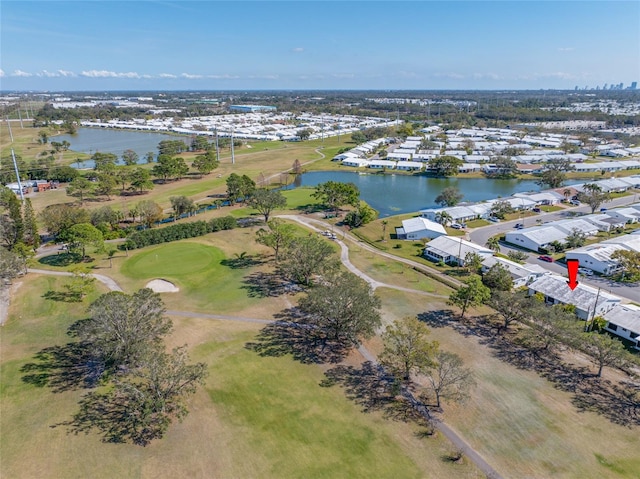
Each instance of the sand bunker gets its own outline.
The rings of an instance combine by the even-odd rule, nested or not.
[[[160,293],[174,292],[178,292],[179,288],[172,283],[168,281],[160,279],[154,279],[146,284],[146,287],[151,289],[155,292]]]

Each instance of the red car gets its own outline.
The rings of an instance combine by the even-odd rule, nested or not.
[[[538,259],[547,262],[552,262],[555,260],[551,257],[546,255],[542,255],[538,257]]]

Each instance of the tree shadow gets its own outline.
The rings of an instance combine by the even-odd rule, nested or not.
[[[320,382],[320,387],[331,387],[337,384],[344,389],[347,398],[359,405],[365,413],[376,411],[381,411],[384,418],[405,422],[414,422],[431,430],[429,421],[402,392],[402,388],[395,378],[385,372],[384,369],[367,361],[359,367],[340,365],[332,368],[325,372],[325,378]]]
[[[42,296],[44,299],[61,302],[81,302],[82,298],[80,294],[66,291],[59,291],[49,290]]]
[[[102,442],[109,443],[132,443],[137,445],[146,446],[154,439],[162,437],[170,422],[169,416],[156,415],[155,421],[143,420],[139,405],[133,404],[116,394],[90,392],[82,397],[79,403],[79,411],[74,415],[72,420],[57,424],[51,427],[66,426],[69,432],[76,435],[82,433],[87,434],[96,429],[102,434]]]
[[[244,347],[255,352],[262,356],[281,357],[289,354],[296,360],[304,364],[314,364],[337,363],[343,360],[349,350],[344,345],[328,340],[314,328],[296,321],[301,317],[296,309],[288,309],[277,315],[278,321],[265,326],[258,334],[255,342],[247,342]]]
[[[454,317],[454,312],[451,310],[443,310],[426,311],[417,315],[417,319],[425,323],[429,326],[435,328],[440,328],[449,326],[453,326],[455,324]]]
[[[247,290],[250,297],[257,297],[261,298],[270,297],[276,297],[287,294],[295,294],[303,290],[299,285],[285,280],[279,275],[275,273],[259,272],[254,272],[243,279],[244,284],[242,288]]]
[[[82,262],[82,255],[76,253],[68,252],[60,253],[55,255],[51,255],[43,257],[38,260],[39,263],[49,266],[61,267],[68,266],[72,264],[76,264]]]
[[[263,263],[263,259],[257,255],[247,255],[245,251],[244,253],[237,254],[232,258],[226,258],[220,261],[221,265],[228,267],[232,269],[243,269],[259,265]]]
[[[60,392],[79,389],[92,388],[98,385],[105,371],[105,364],[96,354],[90,344],[83,342],[74,342],[61,346],[54,346],[43,349],[34,356],[34,362],[24,364],[20,370],[23,374],[22,381],[39,387],[49,387],[55,392]]]

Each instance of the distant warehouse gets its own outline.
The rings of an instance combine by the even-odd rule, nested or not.
[[[260,112],[266,112],[275,111],[278,109],[274,106],[258,105],[231,105],[229,108],[230,111],[243,112],[249,113]]]

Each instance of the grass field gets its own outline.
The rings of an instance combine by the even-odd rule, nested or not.
[[[244,323],[174,318],[174,332],[170,338],[170,346],[189,343],[192,359],[208,363],[210,375],[205,386],[190,401],[190,413],[183,422],[172,425],[165,438],[146,447],[102,443],[96,435],[70,435],[60,423],[70,419],[84,390],[75,390],[58,393],[23,382],[20,370],[42,348],[67,342],[66,329],[73,321],[82,317],[86,304],[64,308],[43,299],[40,293],[47,288],[58,287],[62,279],[29,275],[22,286],[30,299],[14,303],[9,320],[2,332],[2,385],[0,391],[2,402],[0,454],[0,476],[15,478],[145,478],[166,477],[221,478],[297,478],[386,477],[403,478],[442,477],[478,478],[476,470],[468,463],[454,464],[442,459],[451,449],[443,438],[420,438],[417,425],[384,419],[379,412],[363,413],[357,404],[347,399],[340,387],[324,388],[319,385],[324,377],[322,367],[298,363],[289,357],[261,357],[244,345],[258,333],[259,326]]]

